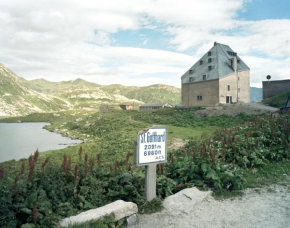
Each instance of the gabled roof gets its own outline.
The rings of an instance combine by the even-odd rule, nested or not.
[[[188,83],[190,77],[195,77],[193,83],[196,82],[203,81],[203,75],[206,75],[206,80],[213,80],[217,79],[222,78],[230,74],[234,73],[234,69],[230,66],[229,61],[232,58],[236,56],[238,61],[237,68],[238,71],[251,70],[232,49],[228,45],[220,44],[215,42],[214,46],[197,62],[186,72],[181,76],[182,83]],[[204,61],[202,65],[200,65],[200,61]],[[208,62],[209,57],[211,60],[211,62]],[[211,70],[208,69],[209,66],[211,66]]]

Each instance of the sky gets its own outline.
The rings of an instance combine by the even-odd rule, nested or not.
[[[188,69],[212,47],[215,42],[229,45],[251,69],[251,86],[260,87],[268,74],[273,80],[290,79],[290,0],[284,0],[109,0],[4,0],[0,0],[0,62],[12,70],[19,76],[29,80],[40,78],[44,78],[51,81],[73,80],[78,78],[104,85],[115,84],[142,86],[154,84],[165,84],[181,87],[180,78]]]

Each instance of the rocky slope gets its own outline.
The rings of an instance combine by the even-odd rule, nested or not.
[[[180,103],[180,89],[175,87],[161,84],[143,87],[116,85],[103,86],[80,79],[58,82],[53,82],[43,79],[38,79],[29,81],[19,77],[6,67],[0,63],[0,116],[10,116],[25,115],[34,112],[47,112],[64,110],[69,109],[94,109],[104,104],[109,105],[117,105],[121,103],[130,103],[134,104],[151,103],[169,103],[173,105]]]
[[[71,107],[70,103],[60,98],[40,93],[25,86],[25,83],[29,83],[24,79],[19,77],[10,70],[4,66],[5,65],[0,64],[0,116],[10,116],[23,115],[28,114],[32,112],[45,112],[50,111],[61,110],[66,109]]]

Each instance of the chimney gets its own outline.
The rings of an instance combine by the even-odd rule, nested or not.
[[[216,46],[217,42],[214,42],[214,46]]]
[[[236,73],[237,69],[237,57],[236,56],[229,59],[229,64],[233,69]]]

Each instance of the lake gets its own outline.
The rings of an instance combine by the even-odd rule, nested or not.
[[[70,146],[68,145],[73,145],[83,142],[80,140],[74,140],[67,137],[64,137],[59,134],[48,131],[42,128],[46,125],[49,125],[49,123],[0,123],[0,162],[11,160],[13,159],[18,160],[22,158],[28,158],[32,154],[38,149],[40,153],[41,152],[52,150],[60,149]]]

